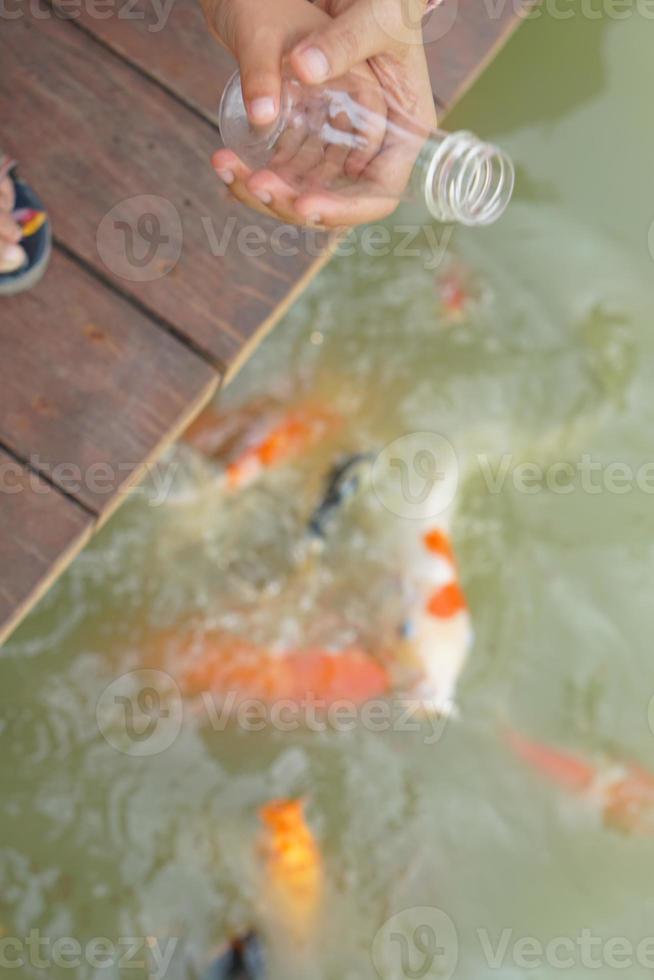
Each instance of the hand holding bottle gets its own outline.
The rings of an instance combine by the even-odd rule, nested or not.
[[[332,227],[347,226],[380,219],[393,211],[409,179],[415,158],[404,145],[398,145],[393,134],[393,112],[396,105],[425,132],[435,127],[436,117],[419,24],[424,0],[415,0],[416,7],[407,19],[407,5],[397,0],[322,0],[314,6],[305,0],[272,0],[262,5],[259,0],[202,0],[211,29],[239,60],[244,100],[251,125],[263,128],[273,125],[281,110],[283,61],[287,60],[287,71],[308,86],[336,79],[350,72],[349,93],[354,103],[365,107],[376,131],[367,130],[365,146],[353,151],[351,139],[344,138],[342,147],[336,141],[327,154],[317,145],[313,132],[286,131],[276,147],[276,156],[265,169],[252,169],[229,148],[215,153],[214,167],[237,199],[255,209],[295,224],[313,223]],[[351,184],[353,179],[360,185],[361,193],[343,195],[325,188],[338,185],[341,172]],[[300,174],[304,178],[301,187],[292,178]],[[348,129],[348,119],[335,122]],[[352,92],[352,80],[361,86]]]

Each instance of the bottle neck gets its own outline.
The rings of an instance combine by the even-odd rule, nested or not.
[[[503,213],[512,195],[514,183],[514,169],[508,157],[496,147],[480,140],[471,133],[464,131],[449,133],[434,130],[425,142],[417,159],[412,174],[412,187],[415,194],[423,200],[432,216],[442,222],[456,222],[468,225],[483,225],[492,223]]]

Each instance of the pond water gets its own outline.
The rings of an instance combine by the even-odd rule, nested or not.
[[[654,131],[647,126],[654,25],[636,6],[599,19],[572,6],[570,19],[544,13],[524,27],[448,122],[497,141],[511,153],[520,171],[515,202],[499,225],[482,230],[423,229],[407,251],[405,226],[423,220],[407,209],[388,224],[391,246],[360,236],[330,264],[223,394],[221,407],[237,413],[259,399],[289,409],[316,402],[347,419],[337,434],[228,499],[216,486],[210,466],[186,448],[174,449],[163,468],[176,482],[175,495],[156,506],[156,481],[126,504],[15,634],[0,657],[0,939],[19,939],[2,954],[25,963],[7,977],[196,977],[227,935],[255,926],[268,938],[271,979],[364,980],[412,977],[510,980],[654,975],[654,834],[608,824],[598,799],[565,786],[570,762],[541,751],[540,764],[530,765],[507,745],[506,730],[564,752],[597,768],[634,764],[654,774],[654,605],[654,387],[654,230]],[[114,680],[140,668],[155,669],[151,637],[174,637],[176,628],[227,629],[260,644],[308,645],[356,642],[384,645],[394,603],[386,598],[393,571],[388,542],[353,507],[319,562],[294,577],[292,556],[324,477],[339,453],[376,451],[410,432],[443,435],[455,448],[461,468],[452,535],[476,636],[457,694],[458,713],[438,729],[432,722],[317,730],[219,724],[189,701],[164,705],[160,742],[121,744],[96,711]],[[302,796],[324,866],[324,896],[308,949],[298,949],[267,902],[259,851],[259,808],[269,800]],[[78,964],[74,946],[53,948],[58,936],[86,946]],[[100,936],[114,946],[87,947]]]

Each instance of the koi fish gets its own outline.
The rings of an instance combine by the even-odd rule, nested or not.
[[[203,975],[202,980],[265,980],[266,975],[263,949],[257,936],[253,932],[248,935],[231,940],[220,952],[209,968]]]
[[[654,775],[637,765],[629,763],[613,764],[594,764],[568,751],[556,749],[529,739],[514,731],[508,731],[505,735],[506,742],[515,754],[532,768],[563,789],[576,794],[598,809],[606,827],[633,835],[654,836]]]
[[[322,405],[306,404],[283,414],[262,408],[263,417],[256,419],[250,409],[244,425],[229,424],[221,414],[210,408],[200,415],[187,431],[184,440],[206,455],[226,460],[224,483],[227,489],[233,491],[245,488],[267,471],[299,457],[337,429],[343,421],[336,412]]]
[[[465,316],[472,299],[470,291],[466,284],[464,274],[458,268],[451,268],[438,279],[438,292],[442,313],[446,321],[452,323],[460,322]]]
[[[21,227],[23,240],[33,235],[44,225],[47,220],[47,213],[31,208],[18,208],[12,214],[13,220]]]
[[[306,821],[304,800],[274,800],[261,808],[260,815],[263,831],[260,841],[260,850],[263,860],[265,905],[278,919],[289,936],[299,944],[306,944],[315,932],[324,892],[324,869],[322,857],[316,840]]]
[[[409,555],[412,583],[410,608],[402,629],[404,656],[420,667],[420,679],[411,693],[421,699],[427,711],[445,715],[454,714],[456,689],[473,641],[473,630],[465,596],[459,580],[452,542],[445,526],[434,524],[426,530],[424,526],[415,529],[409,528],[408,541],[405,550]]]
[[[408,520],[404,526],[400,547],[407,611],[398,631],[399,636],[393,673],[399,687],[404,686],[403,671],[412,678],[408,693],[421,699],[425,710],[440,714],[452,714],[456,687],[472,642],[472,627],[465,597],[459,581],[453,547],[447,529],[450,507],[439,515],[440,523],[431,518]],[[373,454],[356,454],[332,470],[324,500],[309,521],[309,533],[314,540],[324,541],[337,516],[359,492],[370,490]],[[426,502],[424,513],[439,513],[441,487],[437,480]]]
[[[267,704],[285,701],[324,708],[344,698],[357,706],[389,692],[392,686],[389,673],[382,664],[364,651],[355,647],[332,651],[316,649],[292,650],[275,654],[233,636],[214,631],[202,637],[200,650],[178,680],[185,695],[194,696],[207,692],[225,700],[229,697],[234,707],[246,700],[257,700]]]

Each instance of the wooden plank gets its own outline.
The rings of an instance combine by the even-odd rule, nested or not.
[[[73,15],[78,23],[132,63],[137,65],[216,125],[218,106],[223,88],[237,66],[231,54],[209,33],[199,0],[128,0],[115,0],[112,16],[98,20],[92,4],[81,2],[73,11],[66,0],[53,0],[54,5],[63,17]]]
[[[111,15],[99,20],[92,2],[72,3],[68,0],[52,0],[62,13],[69,11],[85,28],[211,120],[216,122],[220,93],[236,66],[234,59],[209,33],[198,0],[114,0]],[[424,36],[434,92],[441,109],[451,108],[471,85],[533,4],[533,0],[443,0],[442,4],[427,17],[424,24]]]
[[[41,20],[28,14],[4,25],[0,38],[0,111],[5,149],[24,162],[24,172],[47,199],[57,237],[73,252],[168,324],[172,324],[220,367],[228,366],[263,322],[267,320],[315,259],[300,247],[279,248],[270,237],[277,225],[236,204],[220,189],[209,160],[218,143],[216,130],[171,98],[157,85],[124,63],[82,31],[52,15]]]
[[[89,537],[94,519],[74,502],[65,497],[0,449],[0,645],[26,612],[48,588]]]
[[[103,519],[107,516],[161,448],[179,433],[217,389],[220,375],[184,344],[151,322],[146,316],[63,255],[56,253],[44,281],[35,289],[3,301],[0,328],[0,442]]]

